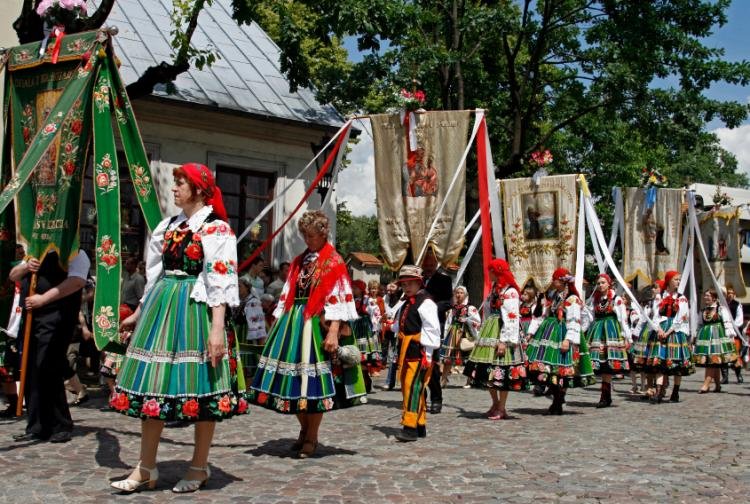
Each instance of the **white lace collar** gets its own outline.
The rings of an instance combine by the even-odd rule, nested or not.
[[[182,210],[175,220],[171,222],[168,228],[171,230],[175,229],[180,225],[187,220],[190,231],[196,233],[205,221],[208,216],[213,210],[212,205],[207,205],[194,213],[189,219]]]

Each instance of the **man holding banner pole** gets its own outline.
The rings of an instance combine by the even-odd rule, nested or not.
[[[62,269],[57,252],[48,252],[41,262],[34,257],[20,263],[12,269],[9,276],[11,280],[21,282],[21,305],[24,310],[22,330],[24,337],[21,370],[21,391],[26,400],[28,411],[27,425],[24,433],[13,437],[16,442],[47,440],[51,442],[66,442],[70,440],[73,426],[64,386],[64,373],[67,367],[66,353],[77,321],[81,299],[80,292],[85,284],[91,262],[84,252],[80,250],[68,263],[68,272]]]

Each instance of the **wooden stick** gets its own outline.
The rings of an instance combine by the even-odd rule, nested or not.
[[[26,380],[28,363],[29,341],[30,339],[33,313],[32,310],[27,310],[24,328],[24,338],[21,359],[20,380],[17,405],[16,408],[16,416],[19,417],[22,415]],[[27,298],[35,294],[37,282],[37,273],[33,272],[31,278],[29,292]]]

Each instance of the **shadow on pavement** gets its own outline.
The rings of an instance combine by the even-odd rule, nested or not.
[[[368,396],[368,404],[384,406],[390,408],[401,409],[403,404],[402,400],[388,400],[382,399],[372,398]]]
[[[289,438],[279,438],[281,439],[270,440],[250,450],[245,451],[245,453],[254,456],[262,456],[266,455],[281,458],[296,458],[296,452],[289,449],[296,439]],[[318,458],[335,455],[357,455],[356,451],[336,447],[320,443],[317,448],[315,454],[310,458]]]
[[[158,491],[172,488],[182,477],[187,471],[190,465],[189,461],[181,460],[171,460],[167,461],[161,461],[156,464],[159,471],[159,479],[157,483],[156,490]],[[244,481],[243,479],[226,472],[220,468],[210,464],[211,473],[211,477],[202,491],[206,491],[222,489],[235,482]],[[110,482],[127,478],[130,473],[130,469],[127,472],[109,479]]]
[[[400,427],[385,426],[377,425],[371,425],[371,428],[376,431],[380,432],[385,435],[386,438],[394,438],[396,434],[402,431]]]
[[[541,409],[531,408],[515,408],[511,411],[522,415],[543,416],[554,416],[552,415],[548,415],[548,409],[546,408]],[[563,416],[572,415],[580,415],[581,413],[576,411],[572,411],[564,407],[564,411]]]

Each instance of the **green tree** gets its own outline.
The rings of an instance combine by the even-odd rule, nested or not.
[[[352,252],[366,252],[375,255],[380,254],[380,244],[378,232],[377,218],[373,216],[354,216],[346,206],[346,202],[338,203],[337,209],[336,224],[336,247],[340,254],[345,257]]]

